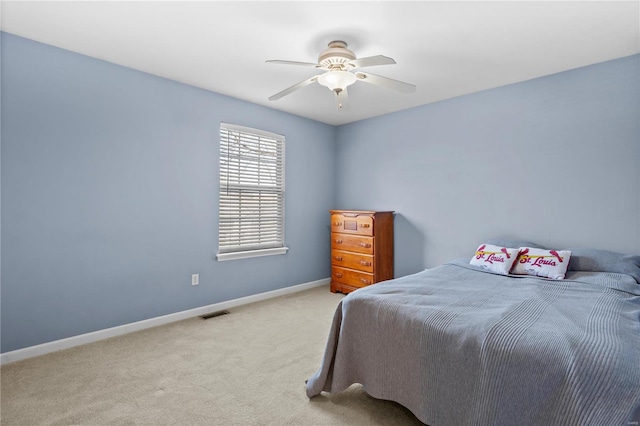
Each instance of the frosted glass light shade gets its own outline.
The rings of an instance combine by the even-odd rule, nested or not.
[[[356,76],[350,72],[344,71],[330,71],[321,75],[317,78],[318,83],[328,88],[333,91],[337,89],[344,90],[348,86],[356,82]]]

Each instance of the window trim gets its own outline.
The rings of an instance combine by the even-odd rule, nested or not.
[[[282,196],[282,209],[281,213],[282,235],[282,247],[274,247],[243,249],[240,247],[234,251],[220,251],[220,224],[218,224],[218,252],[215,257],[219,261],[224,261],[266,256],[286,254],[289,249],[285,243],[285,202],[286,197],[285,180],[285,151],[286,141],[285,136],[267,131],[228,123],[220,122],[219,130],[234,131],[251,134],[273,139],[282,144],[282,169],[281,167],[282,183],[280,189]],[[218,220],[220,220],[220,207],[222,180],[218,175]],[[218,143],[223,144],[221,136]],[[218,161],[220,166],[221,159],[219,156]]]
[[[286,247],[264,249],[240,251],[223,253],[218,253],[215,258],[219,261],[225,261],[242,259],[249,258],[266,256],[279,255],[286,254],[289,249],[290,248]]]

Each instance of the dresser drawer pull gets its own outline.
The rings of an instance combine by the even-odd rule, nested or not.
[[[360,227],[363,228],[369,228],[370,226],[371,225],[367,223],[364,223],[360,224]]]
[[[336,226],[341,226],[342,224],[342,222],[333,222],[333,225]]]
[[[337,244],[342,244],[343,242],[343,240],[341,239],[336,239],[335,242]]]
[[[340,256],[334,256],[334,259],[337,261],[341,261],[344,259]]]
[[[335,274],[337,278],[342,278],[343,276],[343,274],[341,273],[337,273]]]
[[[364,243],[363,242],[359,243],[359,245],[360,247],[369,248],[371,247],[371,244],[367,243]]]
[[[360,264],[363,266],[371,266],[372,263],[371,262],[362,260],[361,262],[360,260]]]
[[[360,279],[361,283],[369,285],[367,284],[371,284],[370,280],[368,280],[366,279],[362,278]]]

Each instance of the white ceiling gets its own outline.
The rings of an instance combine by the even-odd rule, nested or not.
[[[114,2],[2,1],[1,5],[1,30],[17,35],[202,88],[330,124],[337,125],[629,55],[640,52],[640,2],[636,1],[548,1],[526,2],[443,1],[401,2],[397,1],[317,2],[209,2],[156,2],[136,1]],[[371,72],[418,85],[416,93],[404,94],[361,82],[349,87],[351,107],[345,111],[338,111],[332,94],[327,88],[314,84],[276,101],[267,101],[269,96],[320,72],[314,68],[269,64],[264,60],[275,59],[314,62],[328,42],[336,39],[346,41],[359,58],[381,54],[394,58],[398,64],[365,68]]]

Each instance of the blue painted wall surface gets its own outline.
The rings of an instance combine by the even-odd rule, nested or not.
[[[2,145],[1,149],[2,223],[1,351],[5,352],[45,342],[328,277],[330,273],[327,210],[335,206],[334,181],[335,128],[323,124],[3,33],[2,42]],[[216,262],[218,223],[218,173],[219,125],[222,121],[261,129],[286,135],[286,241],[290,251],[284,255],[223,262]],[[200,285],[190,286],[191,273],[200,273]]]
[[[396,277],[445,262],[453,258],[471,256],[475,248],[487,238],[498,236],[528,239],[553,248],[593,247],[629,253],[640,253],[640,55],[620,59],[477,93],[339,127],[337,134],[337,207],[396,210]],[[367,167],[353,167],[352,158],[357,158]]]
[[[396,277],[461,256],[470,256],[476,245],[493,236],[530,239],[555,248],[587,246],[640,254],[640,56],[625,58],[432,104],[336,128],[224,96],[2,33],[1,227],[2,231],[1,352],[328,277],[329,241],[326,210],[333,208],[396,210]],[[221,121],[273,131],[287,136],[287,177],[286,238],[290,250],[287,255],[222,262],[214,261],[217,250],[218,130]],[[190,286],[191,273],[200,273],[200,286]]]

